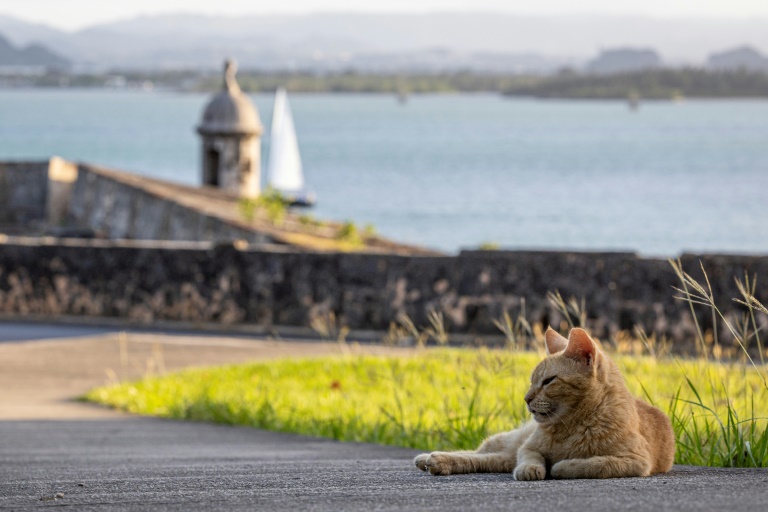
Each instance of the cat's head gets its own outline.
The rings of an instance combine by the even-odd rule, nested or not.
[[[604,357],[595,343],[583,329],[575,328],[571,330],[567,339],[550,328],[545,335],[546,347],[548,356],[533,370],[531,377],[531,386],[525,397],[530,412],[538,423],[546,424],[564,420],[571,413],[576,410],[586,397],[600,392],[597,376],[597,371],[603,362]]]

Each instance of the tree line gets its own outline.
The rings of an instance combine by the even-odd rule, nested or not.
[[[237,78],[243,90],[250,93],[272,92],[279,87],[284,87],[290,92],[319,93],[381,93],[403,95],[426,93],[464,93],[481,92],[540,98],[609,99],[643,98],[652,99],[751,97],[768,97],[768,74],[744,71],[715,71],[691,68],[676,69],[659,69],[612,74],[584,74],[566,70],[550,76],[464,72],[438,73],[363,73],[350,71],[333,73],[293,72],[266,72],[242,71]],[[221,88],[222,80],[220,74],[189,71],[141,72],[129,71],[101,74],[74,74],[50,73],[38,76],[6,77],[0,81],[0,86],[77,87],[101,87],[107,85],[112,77],[120,75],[128,86],[150,83],[157,87],[186,92],[211,92]]]

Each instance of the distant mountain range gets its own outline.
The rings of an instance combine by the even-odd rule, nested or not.
[[[606,74],[653,69],[662,67],[663,63],[661,58],[655,50],[651,49],[619,48],[602,51],[598,56],[587,63],[585,68],[589,73]]]
[[[624,16],[523,16],[482,12],[410,14],[313,14],[290,16],[213,17],[198,15],[163,15],[97,25],[74,32],[68,32],[0,15],[0,32],[16,46],[39,44],[67,57],[80,69],[217,69],[224,57],[235,56],[243,69],[282,70],[297,69],[327,71],[350,69],[375,72],[464,70],[510,72],[550,72],[565,66],[579,68],[602,49],[619,48],[652,48],[671,65],[685,64],[704,65],[708,54],[746,43],[759,50],[768,50],[768,20],[658,19]]]
[[[39,44],[30,44],[23,48],[16,48],[0,34],[0,67],[19,67],[42,68],[51,68],[66,69],[70,64],[69,60],[51,51],[45,47]]]
[[[737,70],[742,69],[756,71],[768,72],[768,58],[755,49],[747,46],[713,54],[708,58],[708,67],[720,70]]]

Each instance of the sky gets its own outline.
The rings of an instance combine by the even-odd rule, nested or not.
[[[313,12],[336,12],[340,11],[406,13],[445,11],[494,11],[518,14],[629,14],[665,18],[683,17],[734,18],[768,17],[768,0],[577,0],[539,0],[535,2],[514,0],[392,0],[384,2],[362,2],[358,0],[325,0],[321,3],[316,0],[282,0],[277,8],[250,0],[205,1],[201,0],[134,0],[126,1],[104,0],[0,0],[0,15],[8,15],[32,22],[42,23],[66,30],[75,30],[95,24],[150,15],[173,13],[193,13],[230,16],[264,14],[303,14]]]

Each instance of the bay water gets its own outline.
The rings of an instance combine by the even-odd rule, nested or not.
[[[308,185],[318,195],[314,216],[371,225],[386,237],[452,252],[485,244],[514,249],[622,250],[669,257],[685,251],[768,254],[768,100],[708,100],[642,103],[637,111],[631,111],[624,102],[512,99],[494,95],[414,95],[403,105],[390,95],[294,95],[289,95]],[[0,160],[43,159],[54,155],[192,185],[200,183],[199,140],[194,130],[210,95],[130,91],[37,89],[33,90],[0,90]],[[268,157],[272,95],[252,95],[266,129],[262,142],[263,169]]]

